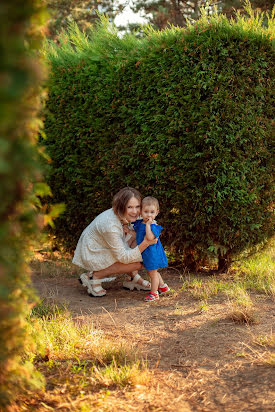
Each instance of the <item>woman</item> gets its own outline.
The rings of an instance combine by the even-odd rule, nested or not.
[[[120,190],[113,198],[112,208],[105,211],[96,217],[83,232],[79,240],[74,254],[73,263],[88,270],[93,273],[87,274],[82,274],[79,279],[83,286],[87,287],[89,295],[100,297],[105,295],[106,291],[101,286],[102,279],[111,275],[129,273],[132,278],[132,282],[124,282],[123,286],[132,290],[135,288],[139,290],[150,290],[151,286],[149,282],[143,279],[135,272],[143,267],[141,253],[149,246],[156,243],[157,239],[150,240],[145,239],[137,246],[130,248],[129,243],[133,246],[132,237],[129,233],[128,227],[129,223],[135,222],[140,214],[141,202],[141,194],[134,188],[127,187]]]

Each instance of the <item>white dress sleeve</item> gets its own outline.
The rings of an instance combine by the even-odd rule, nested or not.
[[[117,261],[125,264],[142,261],[142,257],[138,246],[132,249],[130,248],[126,248],[126,245],[121,235],[121,231],[115,227],[112,227],[111,230],[105,233],[104,238],[105,242],[115,258],[116,262]]]

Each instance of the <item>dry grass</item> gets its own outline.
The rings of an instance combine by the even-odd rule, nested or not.
[[[39,411],[51,410],[84,411],[87,404],[97,406],[106,402],[110,391],[120,391],[125,387],[130,388],[140,384],[145,387],[149,384],[151,377],[144,360],[140,357],[135,345],[129,343],[122,339],[116,340],[107,339],[101,331],[95,328],[88,320],[79,322],[73,319],[65,306],[60,306],[42,300],[32,311],[29,318],[29,324],[37,345],[35,350],[31,348],[25,355],[25,359],[35,363],[38,370],[42,372],[46,379],[47,387],[51,388],[50,392],[40,391],[33,396],[21,397],[14,406],[14,411],[35,410]]]
[[[49,278],[60,277],[66,276],[67,277],[75,277],[82,273],[83,273],[83,269],[79,268],[72,264],[72,259],[71,255],[59,252],[60,251],[43,250],[35,252],[30,262],[30,266],[34,274]]]
[[[257,315],[255,311],[253,303],[250,296],[246,290],[242,286],[238,285],[234,285],[231,289],[226,291],[229,300],[227,304],[229,311],[228,317],[232,320],[237,323],[253,324],[257,322]]]
[[[238,355],[241,356],[248,360],[251,364],[265,365],[266,366],[275,367],[275,353],[266,347],[260,349],[264,349],[265,350],[261,350],[257,349],[251,345],[245,344],[247,343],[242,343],[243,347],[243,351]]]

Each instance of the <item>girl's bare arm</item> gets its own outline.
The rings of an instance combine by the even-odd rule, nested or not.
[[[155,239],[155,236],[151,230],[151,226],[152,220],[148,220],[148,222],[146,224],[146,237],[148,240],[152,240]]]

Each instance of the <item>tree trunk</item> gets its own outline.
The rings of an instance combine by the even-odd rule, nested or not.
[[[232,261],[230,252],[225,253],[227,254],[221,255],[219,251],[218,260],[218,272],[227,272],[230,266]]]

